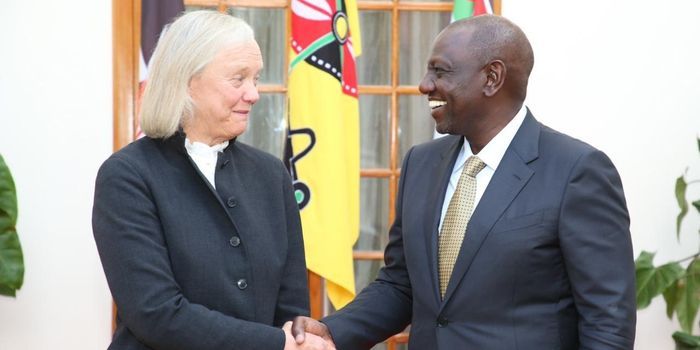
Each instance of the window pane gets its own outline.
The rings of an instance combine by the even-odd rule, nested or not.
[[[208,6],[202,6],[186,5],[185,8],[185,12],[189,12],[199,10],[217,10],[216,6],[212,6],[206,7]]]
[[[391,12],[387,11],[360,11],[360,29],[362,33],[362,53],[357,59],[357,71],[359,84],[364,85],[389,85],[391,82]]]
[[[422,95],[403,95],[399,97],[399,159],[402,160],[406,152],[414,145],[425,142],[432,139],[435,124],[430,114],[430,111],[426,97]]]
[[[389,186],[387,178],[361,178],[360,185],[360,231],[359,236],[354,248],[356,250],[383,250],[388,241]]]
[[[384,265],[383,260],[354,260],[354,266],[356,278],[355,282],[356,286],[356,293],[358,293],[376,278],[379,270]]]
[[[260,47],[263,56],[264,64],[264,69],[260,78],[260,82],[264,84],[283,84],[285,65],[285,46],[287,43],[285,39],[285,33],[286,29],[285,20],[285,10],[280,8],[254,8],[232,7],[228,9],[228,13],[244,20],[252,27],[255,33],[255,37]]]
[[[389,138],[390,132],[389,128],[390,116],[390,96],[382,95],[360,95],[359,101],[360,113],[361,168],[389,168],[390,143]]]
[[[432,41],[443,28],[449,23],[450,17],[450,12],[404,11],[399,12],[400,20],[400,45],[399,68],[399,83],[402,85],[418,85],[425,72],[428,55],[432,47]]]
[[[252,108],[247,131],[240,136],[240,140],[245,143],[270,153],[281,159],[283,152],[284,140],[286,129],[286,122],[284,117],[285,99],[285,94],[280,94],[267,93],[261,94],[260,99]]]

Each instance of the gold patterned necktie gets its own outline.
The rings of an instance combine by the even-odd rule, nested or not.
[[[449,203],[443,222],[439,237],[439,244],[438,248],[439,260],[439,277],[441,297],[444,297],[451,275],[466,232],[466,228],[474,208],[474,204],[476,193],[476,180],[475,176],[485,167],[485,163],[476,156],[471,156],[466,162],[454,193]]]

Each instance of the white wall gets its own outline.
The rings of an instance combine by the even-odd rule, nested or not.
[[[0,9],[0,149],[14,176],[18,192],[19,210],[18,230],[23,247],[26,267],[25,282],[16,299],[0,297],[0,350],[73,349],[106,349],[110,338],[111,300],[93,240],[90,221],[94,180],[98,166],[111,153],[112,129],[111,1],[82,0],[69,2],[48,0],[32,1],[4,0]]]
[[[621,173],[632,221],[633,242],[636,256],[643,250],[657,252],[655,263],[686,257],[698,248],[698,215],[692,211],[686,221],[680,243],[675,240],[675,220],[678,210],[674,195],[675,180],[690,164],[692,178],[700,179],[700,158],[696,141],[700,126],[700,1],[684,0],[664,4],[650,0],[622,0],[598,2],[549,0],[533,1],[503,0],[503,14],[521,26],[532,42],[535,53],[535,66],[531,80],[527,103],[537,118],[555,128],[586,141],[606,152],[612,159]],[[674,349],[670,335],[680,326],[665,317],[665,303],[660,299],[638,314],[636,350]],[[694,199],[700,199],[700,184],[694,189]]]
[[[0,149],[13,172],[19,193],[19,229],[27,267],[25,285],[16,299],[0,297],[0,349],[106,349],[110,335],[110,299],[92,237],[90,221],[94,176],[99,165],[111,152],[111,2],[84,0],[71,2],[4,0],[0,10]],[[503,0],[503,14],[522,26],[534,45],[536,62],[527,103],[541,121],[588,142],[608,153],[621,172],[631,213],[635,255],[642,250],[657,251],[657,263],[687,256],[699,245],[695,230],[700,223],[696,215],[691,215],[679,244],[674,237],[676,207],[673,191],[674,180],[690,164],[693,178],[700,178],[700,164],[695,139],[700,129],[700,27],[700,1],[682,0],[663,6],[652,0],[622,0],[598,3],[548,0],[534,1]],[[637,350],[673,349],[670,335],[678,326],[665,318],[663,301],[657,300],[650,308],[639,313]],[[695,189],[695,198],[700,198],[700,189]]]

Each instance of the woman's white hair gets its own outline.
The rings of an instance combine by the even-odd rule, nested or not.
[[[241,19],[214,11],[205,10],[186,13],[169,25],[156,46],[149,65],[148,80],[142,101],[140,119],[142,131],[151,138],[166,138],[174,134],[186,119],[193,115],[193,102],[188,92],[190,80],[204,69],[222,49],[235,44],[254,41],[253,29]]]

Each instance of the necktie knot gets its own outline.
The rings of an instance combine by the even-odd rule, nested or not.
[[[470,156],[466,163],[465,168],[466,174],[472,177],[476,177],[476,176],[481,170],[485,168],[486,164],[479,158],[476,156]]]

